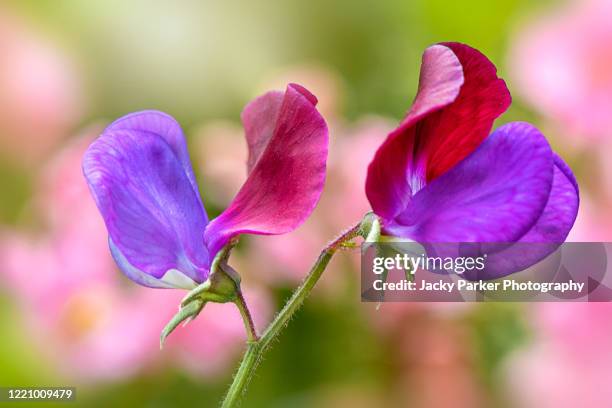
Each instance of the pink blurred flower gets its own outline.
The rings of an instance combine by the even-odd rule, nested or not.
[[[81,173],[80,160],[92,137],[84,136],[73,141],[43,170],[35,207],[41,214],[45,224],[44,232],[36,233],[5,229],[0,237],[0,257],[4,260],[2,285],[15,299],[23,312],[25,326],[33,342],[59,372],[77,381],[117,380],[140,372],[148,367],[178,363],[199,377],[214,374],[229,368],[245,339],[240,314],[229,305],[209,305],[215,312],[211,313],[206,309],[194,322],[176,331],[163,351],[159,352],[159,332],[175,312],[184,292],[172,290],[150,290],[127,284],[127,280],[117,271],[109,254],[104,225],[89,194]],[[246,298],[252,298],[254,318],[261,323],[270,315],[266,295],[246,288]],[[94,126],[87,134],[97,134]]]
[[[395,325],[382,333],[386,338],[387,349],[392,353],[394,363],[400,371],[393,379],[392,394],[398,406],[404,406],[428,408],[435,407],[459,407],[474,408],[488,406],[474,369],[474,357],[470,343],[470,332],[460,320],[453,320],[431,314],[426,310],[416,307],[402,319],[396,319]],[[387,313],[390,309],[383,309],[382,314]],[[384,304],[383,308],[394,304]]]
[[[609,210],[609,204],[605,203],[600,203],[587,194],[583,194],[581,198],[581,204],[574,228],[570,233],[567,240],[570,242],[608,242],[612,241],[612,215]]]
[[[559,124],[559,129],[571,134],[592,139],[603,138],[612,136],[612,45],[612,0],[572,0],[567,6],[539,17],[529,24],[521,27],[509,56],[509,61],[516,88],[524,98],[542,113]]]
[[[36,32],[27,21],[13,14],[4,7],[0,7],[0,95],[0,153],[4,153],[10,160],[15,154],[19,164],[29,164],[42,157],[61,138],[67,136],[80,117],[83,107],[83,97],[81,93],[81,82],[74,64],[62,49],[40,33]]]
[[[612,376],[610,369],[612,358],[609,348],[612,341],[612,305],[608,303],[554,303],[536,305],[535,321],[533,325],[538,334],[535,342],[531,347],[516,354],[508,364],[507,373],[510,398],[521,407],[556,408],[567,408],[579,406],[592,407],[608,406],[612,400],[612,390],[609,386]]]
[[[608,142],[603,144],[596,152],[597,156],[595,160],[597,164],[592,175],[588,178],[591,179],[593,184],[594,193],[598,194],[603,202],[602,204],[607,208],[609,208],[612,201],[612,164],[609,158],[612,153],[612,138]],[[610,215],[610,221],[612,221],[612,212]]]
[[[366,212],[370,211],[370,206],[363,191],[369,163],[379,145],[384,141],[385,137],[393,128],[393,123],[389,120],[375,116],[369,116],[361,119],[350,127],[342,130],[330,150],[330,164],[329,187],[326,192],[328,193],[321,205],[324,209],[326,219],[336,231],[341,228],[345,228],[360,220]]]
[[[207,199],[213,201],[217,206],[224,208],[229,204],[240,188],[247,176],[246,166],[248,153],[243,134],[243,129],[238,125],[230,122],[218,120],[207,123],[195,131],[195,164],[199,164],[202,178],[206,183]]]

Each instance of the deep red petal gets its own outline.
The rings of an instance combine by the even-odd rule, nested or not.
[[[456,100],[445,108],[431,114],[417,124],[415,147],[415,154],[420,164],[425,160],[425,180],[429,182],[444,173],[470,154],[490,133],[494,120],[508,108],[511,102],[511,97],[504,81],[496,76],[496,67],[482,53],[466,45],[457,43],[442,43],[454,52],[463,67],[464,83]]]
[[[420,120],[433,112],[450,104],[458,97],[463,80],[462,68],[458,59],[449,47],[435,45],[426,49],[423,55],[418,92],[412,107],[398,128],[392,132],[378,150],[369,166],[366,184],[366,194],[375,213],[389,220],[399,213],[406,205],[412,194],[409,176],[413,161],[413,153],[415,138],[416,125]]]

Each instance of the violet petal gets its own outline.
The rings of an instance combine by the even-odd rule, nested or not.
[[[534,127],[528,123],[514,122],[501,127],[492,134],[469,156],[442,176],[434,180],[416,194],[404,212],[385,224],[386,233],[413,239],[419,242],[515,242],[532,228],[542,214],[550,193],[553,179],[553,154],[544,136]]]
[[[202,282],[208,277],[209,257],[201,237],[207,223],[204,209],[185,168],[185,161],[180,160],[175,148],[183,143],[177,138],[169,138],[169,134],[157,133],[168,129],[153,126],[147,130],[145,125],[139,130],[124,130],[111,126],[88,148],[83,160],[84,173],[95,201],[104,219],[110,238],[112,252],[124,274],[140,283],[147,284],[143,279],[134,278],[137,271],[173,286],[177,279],[171,278],[178,273],[195,282]],[[170,145],[167,140],[173,140],[179,144]],[[148,286],[164,286],[152,284]]]
[[[480,279],[491,279],[500,277],[523,270],[539,262],[555,251],[565,240],[575,222],[579,205],[579,193],[577,184],[573,174],[569,168],[560,157],[553,153],[554,167],[554,174],[552,188],[546,206],[537,221],[529,231],[519,239],[516,244],[495,253],[489,253],[484,271],[473,273],[466,273],[466,278],[475,280]],[[535,245],[524,245],[529,242]]]
[[[148,132],[161,136],[168,143],[179,160],[191,184],[198,199],[201,201],[199,190],[192,167],[185,138],[182,130],[178,122],[171,116],[163,112],[154,110],[147,110],[128,114],[118,119],[108,126],[104,131],[125,130],[132,130]]]

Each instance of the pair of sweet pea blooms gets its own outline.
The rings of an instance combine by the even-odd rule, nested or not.
[[[494,278],[528,266],[544,258],[564,241],[575,220],[578,208],[578,186],[570,168],[551,149],[543,135],[532,125],[520,122],[510,123],[489,134],[494,120],[508,108],[512,100],[504,82],[496,76],[496,67],[479,51],[460,43],[440,43],[427,48],[423,56],[418,93],[406,116],[375,153],[368,170],[365,192],[384,234],[422,242],[532,242],[549,243],[520,258],[520,264],[508,269],[493,271],[488,278]],[[208,280],[214,259],[240,234],[282,234],[294,230],[310,215],[318,201],[325,181],[328,138],[326,122],[316,108],[317,98],[300,85],[290,84],[284,92],[269,92],[249,103],[241,114],[249,150],[246,181],[227,209],[215,219],[209,220],[203,205],[191,165],[184,136],[178,123],[167,114],[151,111],[132,113],[112,123],[88,149],[83,160],[84,174],[108,230],[111,253],[122,272],[135,282],[149,287],[192,289]]]

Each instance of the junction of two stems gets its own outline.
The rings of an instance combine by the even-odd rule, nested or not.
[[[187,294],[181,303],[179,311],[164,328],[160,337],[160,347],[168,336],[181,322],[188,322],[199,314],[208,302],[226,303],[233,302],[237,307],[243,319],[247,335],[247,348],[237,372],[223,402],[222,407],[232,407],[236,405],[243,394],[263,354],[294,314],[302,305],[318,281],[333,256],[339,249],[356,247],[355,238],[360,237],[364,238],[366,242],[376,242],[380,236],[380,225],[376,216],[372,213],[367,213],[359,223],[342,234],[323,249],[316,262],[305,279],[260,337],[257,332],[250,312],[240,289],[240,275],[227,263],[231,250],[236,242],[232,242],[222,249],[212,262],[210,275],[208,280]]]
[[[303,282],[295,291],[292,296],[259,338],[246,304],[241,297],[236,303],[243,317],[249,341],[241,363],[223,402],[222,407],[231,407],[236,406],[243,394],[263,354],[294,314],[302,305],[318,281],[336,251],[342,248],[355,246],[353,240],[358,237],[362,237],[368,242],[375,242],[380,235],[380,223],[374,214],[368,212],[361,222],[345,232],[323,249],[316,262]]]

